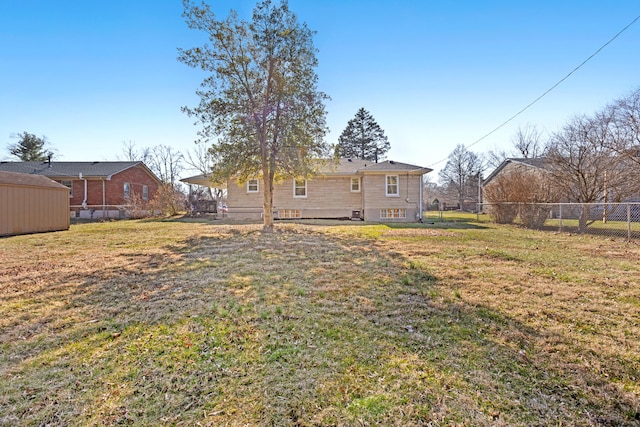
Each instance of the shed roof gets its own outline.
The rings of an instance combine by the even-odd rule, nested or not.
[[[54,188],[68,190],[67,187],[44,176],[12,172],[0,171],[0,185],[5,184],[35,187]]]

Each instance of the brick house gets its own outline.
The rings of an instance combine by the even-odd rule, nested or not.
[[[274,184],[273,199],[274,218],[281,219],[310,218],[344,218],[361,219],[373,222],[413,222],[422,219],[423,175],[432,170],[428,168],[392,161],[377,162],[345,158],[329,163],[321,169],[317,175],[308,178],[288,179]],[[228,217],[234,219],[261,219],[263,202],[263,181],[257,177],[244,183],[231,178],[224,186],[227,192]],[[199,176],[181,180],[188,183],[200,184]]]
[[[83,162],[69,162],[43,161],[41,162],[0,162],[0,171],[15,172],[45,176],[66,186],[69,190],[69,197],[71,216],[84,218],[123,217],[134,199],[145,202],[153,199],[162,182],[140,161],[116,162],[105,161]]]

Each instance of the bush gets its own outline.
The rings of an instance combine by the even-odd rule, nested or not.
[[[484,189],[484,198],[491,204],[488,211],[495,222],[504,224],[511,223],[519,216],[523,224],[529,228],[540,228],[548,217],[548,207],[544,203],[552,203],[558,201],[558,191],[544,171],[540,169],[533,169],[516,164],[510,169],[506,169],[489,183]]]
[[[170,184],[163,184],[158,189],[153,200],[150,203],[153,212],[171,216],[188,210],[187,203],[187,199],[184,193],[174,186]]]
[[[533,204],[525,203],[520,206],[520,210],[519,215],[522,222],[525,227],[530,228],[541,228],[549,216],[549,207],[543,204]]]
[[[517,216],[518,212],[518,207],[516,204],[506,203],[499,203],[491,206],[489,210],[489,214],[496,223],[503,224],[509,224],[513,222]]]

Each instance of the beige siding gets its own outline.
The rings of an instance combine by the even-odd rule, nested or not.
[[[351,177],[317,177],[307,180],[307,196],[303,198],[294,197],[293,180],[289,179],[274,185],[273,206],[276,217],[278,211],[288,209],[300,210],[303,218],[332,218],[351,217],[353,210],[362,211],[362,192],[351,192],[350,188],[351,182]],[[229,208],[229,218],[260,218],[262,211],[263,200],[262,181],[259,182],[259,193],[248,193],[246,183],[240,186],[234,181],[230,181],[228,185],[227,201]]]
[[[69,228],[70,219],[69,210],[69,197],[67,189],[31,187],[7,184],[0,184],[0,235],[11,235],[50,231],[65,230]]]
[[[388,174],[375,174],[365,175],[363,180],[364,198],[364,217],[366,221],[379,222],[397,221],[408,222],[415,222],[419,215],[421,175],[410,175],[397,173],[390,173]],[[386,175],[397,175],[399,183],[399,196],[386,196]],[[389,220],[380,217],[380,209],[406,209],[406,218]]]
[[[274,186],[273,208],[276,218],[279,211],[288,210],[299,210],[302,218],[350,218],[353,211],[359,211],[365,220],[379,222],[384,221],[413,222],[417,220],[419,212],[421,175],[391,174],[399,176],[399,196],[386,196],[386,174],[368,174],[361,177],[361,192],[351,192],[351,177],[316,177],[307,181],[307,197],[303,198],[294,197],[293,180],[289,179]],[[263,182],[259,181],[259,193],[248,193],[246,184],[239,185],[234,181],[230,181],[228,185],[227,201],[229,209],[228,216],[235,219],[261,219],[263,200]],[[398,219],[384,219],[380,217],[380,209],[399,209],[405,209],[406,218]]]
[[[263,182],[259,179],[259,192],[255,193],[247,193],[247,183],[239,184],[234,180],[229,180],[227,187],[227,193],[228,217],[234,219],[257,219],[261,218],[263,202]]]
[[[334,218],[351,217],[352,211],[362,209],[362,192],[350,192],[350,177],[317,177],[307,181],[307,194],[305,198],[294,197],[294,191],[293,180],[286,180],[274,189],[274,211],[285,209],[300,209],[303,218]]]

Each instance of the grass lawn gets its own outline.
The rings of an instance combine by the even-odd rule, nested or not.
[[[462,221],[403,226],[366,225],[347,222],[299,224],[280,222],[272,235],[261,234],[259,225],[179,220],[139,220],[74,225],[66,232],[0,238],[0,425],[51,425],[318,426],[323,425],[640,426],[640,245],[596,237],[524,230],[516,227]]]

